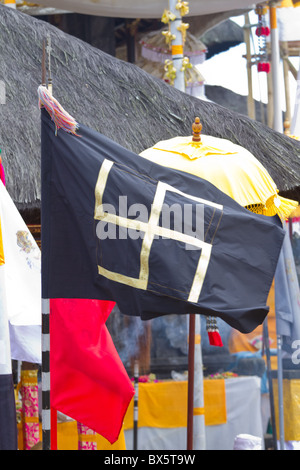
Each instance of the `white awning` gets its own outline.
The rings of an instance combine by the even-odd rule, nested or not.
[[[110,17],[129,18],[161,18],[163,11],[169,8],[169,4],[168,0],[149,0],[146,2],[142,0],[138,2],[135,0],[44,0],[40,4],[46,7],[53,7],[78,13]],[[226,11],[237,10],[245,8],[253,9],[259,1],[252,2],[248,0],[189,0],[189,16],[197,16]]]

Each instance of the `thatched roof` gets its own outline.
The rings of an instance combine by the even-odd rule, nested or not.
[[[6,172],[7,188],[19,208],[38,208],[40,203],[40,113],[37,100],[37,91],[41,77],[42,42],[50,33],[53,50],[52,55],[52,70],[54,95],[60,102],[78,121],[96,129],[128,148],[138,153],[158,141],[180,135],[190,135],[195,116],[200,116],[203,126],[203,133],[229,139],[249,149],[268,169],[281,191],[300,189],[300,143],[277,133],[258,123],[212,103],[204,102],[178,91],[135,66],[116,59],[57,29],[47,23],[0,5],[0,50],[2,78],[6,85],[6,105],[0,105],[0,135],[3,161]]]

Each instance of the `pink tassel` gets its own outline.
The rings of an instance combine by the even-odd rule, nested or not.
[[[46,87],[40,85],[38,89],[39,105],[40,108],[44,107],[47,111],[55,124],[56,128],[56,134],[58,129],[62,129],[65,131],[77,136],[76,130],[78,129],[78,125],[75,119],[68,113],[62,107],[58,102],[51,94]]]
[[[0,156],[0,179],[4,185],[4,186],[6,185],[5,181],[5,177],[4,168],[3,168],[1,155]],[[0,152],[1,153],[1,149]]]

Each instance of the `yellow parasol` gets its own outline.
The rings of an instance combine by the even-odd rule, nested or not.
[[[177,137],[159,142],[152,147],[140,153],[140,156],[163,166],[192,174],[208,181],[242,205],[252,211],[271,216],[277,214],[286,219],[298,205],[298,203],[279,196],[277,186],[263,165],[247,150],[227,140],[201,134],[202,126],[198,117],[193,125],[193,136],[183,137]],[[193,365],[195,330],[195,315],[191,314],[189,330],[189,378],[190,376],[188,391],[188,449],[192,449],[193,403]],[[222,346],[222,341],[219,334],[215,317],[207,317],[207,328],[210,344],[217,346]]]
[[[298,205],[298,202],[279,196],[276,184],[264,166],[246,149],[227,140],[206,135],[200,136],[202,125],[197,117],[195,122],[199,129],[199,140],[195,141],[192,136],[174,138],[156,143],[154,146],[140,153],[142,157],[164,166],[189,173],[204,179],[213,184],[244,207],[254,212],[270,216],[277,214],[283,218],[288,218]]]

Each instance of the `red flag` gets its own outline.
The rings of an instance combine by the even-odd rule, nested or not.
[[[114,302],[84,299],[51,299],[50,304],[50,366],[51,388],[51,407],[84,424],[107,439],[110,443],[114,443],[118,438],[127,408],[134,394],[134,388],[116,350],[105,323],[114,306]]]

